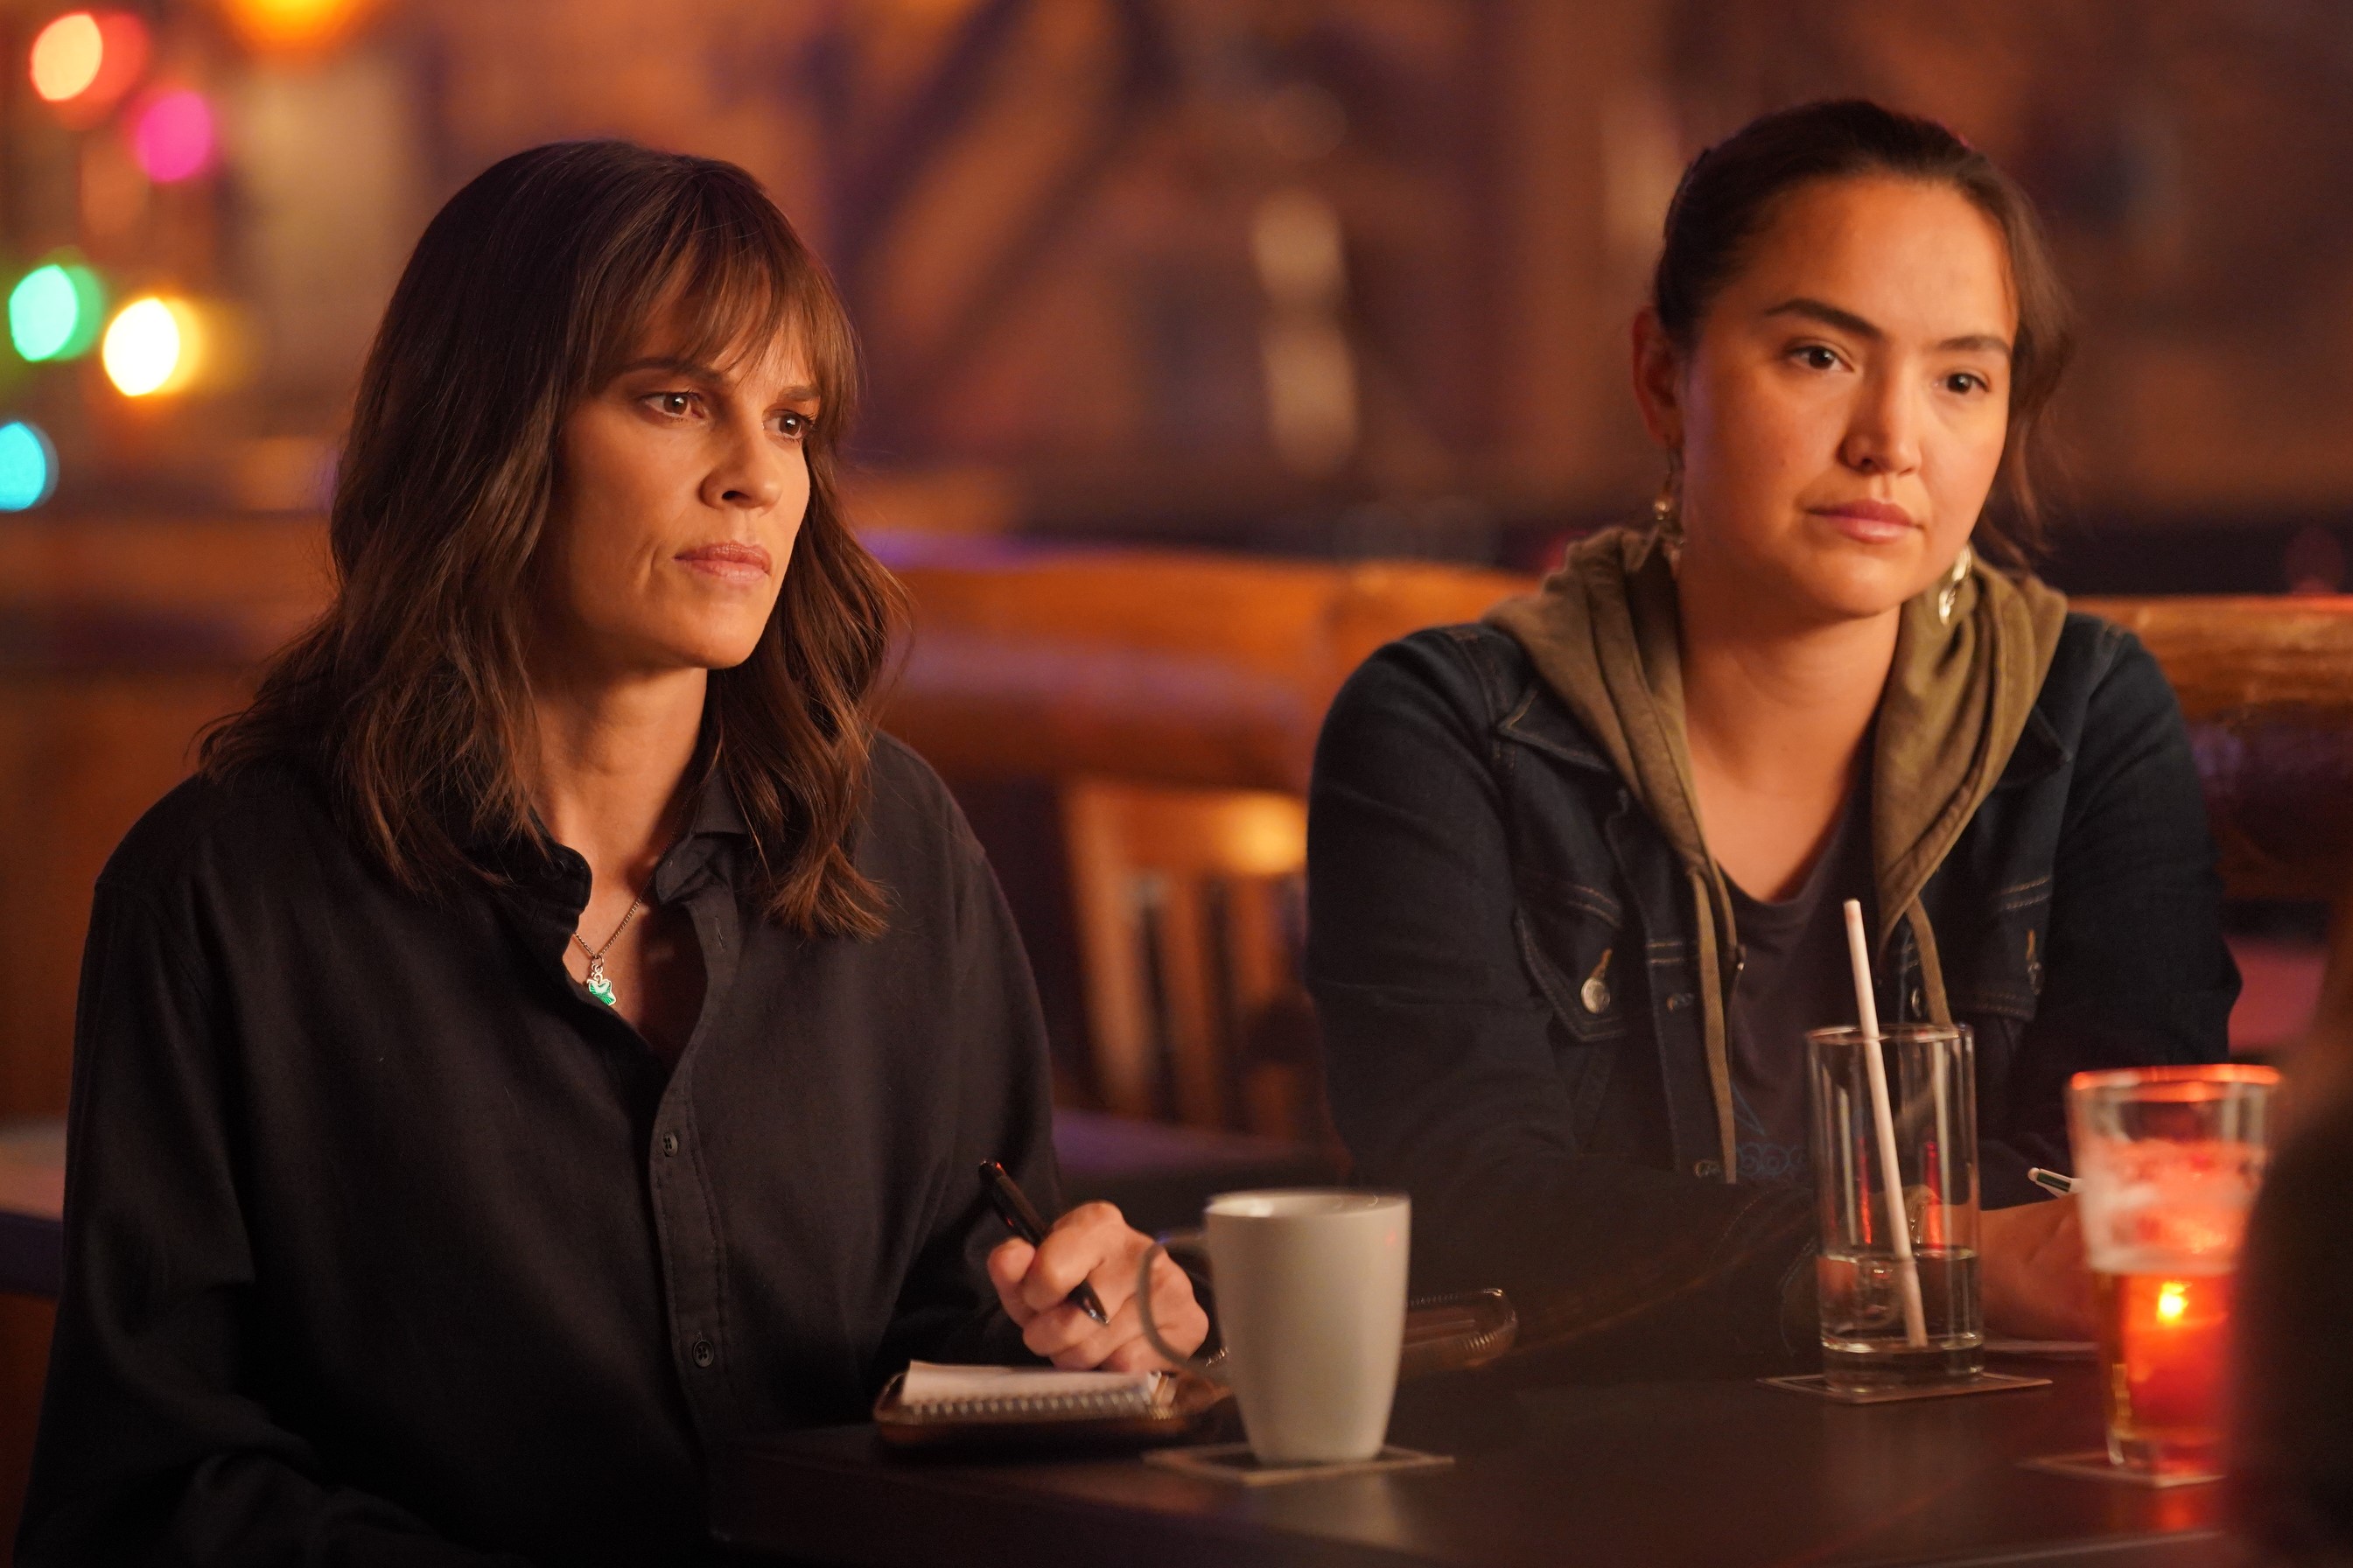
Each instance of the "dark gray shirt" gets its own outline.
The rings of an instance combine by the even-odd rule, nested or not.
[[[689,914],[708,980],[701,1015],[673,1069],[567,973],[562,957],[590,887],[587,863],[569,849],[488,851],[513,879],[433,901],[404,894],[352,842],[306,775],[264,771],[178,788],[132,830],[99,880],[77,1019],[63,1288],[18,1563],[673,1563],[702,1552],[704,1456],[746,1433],[864,1418],[880,1382],[910,1356],[976,1360],[1021,1355],[985,1275],[985,1252],[1005,1235],[981,1197],[976,1163],[1000,1158],[1041,1205],[1054,1202],[1044,1040],[1022,952],[984,858],[939,780],[904,747],[882,741],[854,858],[890,892],[889,932],[875,941],[799,938],[761,913],[744,826],[724,786],[705,787],[692,828],[653,874],[651,898]]]
[[[1743,962],[1728,1010],[1729,1048],[1739,1182],[1799,1185],[1810,1181],[1810,1129],[1805,1034],[1808,1030],[1854,1024],[1856,1004],[1842,910],[1845,899],[1861,899],[1870,911],[1872,875],[1867,773],[1853,787],[1829,842],[1796,892],[1785,901],[1761,902],[1728,880]]]

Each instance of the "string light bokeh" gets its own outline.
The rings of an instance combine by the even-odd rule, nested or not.
[[[96,341],[104,309],[104,286],[92,268],[69,261],[47,261],[26,273],[11,290],[7,302],[8,330],[11,345],[25,361],[35,363],[79,358]]]
[[[170,184],[197,176],[211,166],[216,148],[215,119],[203,94],[185,88],[160,91],[142,100],[135,108],[131,139],[137,163],[148,178],[159,184]]]
[[[59,489],[61,443],[74,463],[88,456],[123,474],[204,434],[151,417],[128,426],[107,413],[104,399],[147,407],[195,388],[219,363],[220,327],[193,300],[220,264],[218,172],[223,134],[215,82],[239,68],[232,37],[251,49],[321,46],[341,36],[365,6],[353,0],[224,0],[215,11],[158,0],[139,8],[77,7],[33,19],[20,59],[32,99],[48,122],[21,127],[14,172],[29,171],[34,191],[69,191],[79,243],[0,271],[5,303],[6,352],[0,353],[0,511],[38,507]],[[60,207],[54,200],[35,208],[34,230],[56,236]],[[111,299],[135,294],[110,314]]]
[[[143,397],[180,389],[192,378],[199,360],[200,331],[194,310],[183,301],[150,295],[127,303],[108,326],[100,353],[105,373],[117,390],[127,397]]]
[[[43,503],[55,489],[58,476],[54,447],[44,432],[29,423],[18,419],[0,426],[0,512],[24,511]]]

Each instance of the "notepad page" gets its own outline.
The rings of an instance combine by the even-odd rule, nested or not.
[[[1118,1407],[1150,1408],[1161,1389],[1162,1374],[977,1365],[951,1365],[916,1361],[909,1365],[901,1388],[901,1402],[911,1407],[987,1405],[1007,1407],[1031,1404],[1040,1410]]]

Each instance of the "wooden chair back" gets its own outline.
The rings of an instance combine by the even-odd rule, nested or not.
[[[1105,1110],[1314,1142],[1324,1130],[1310,1008],[1297,976],[1304,918],[1305,808],[1297,795],[1257,790],[1208,790],[1083,776],[1062,786],[1061,804],[1097,1088]]]

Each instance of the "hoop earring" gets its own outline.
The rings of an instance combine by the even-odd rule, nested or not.
[[[1949,625],[1955,612],[1961,588],[1967,581],[1974,564],[1973,551],[1966,542],[1937,595],[1937,607],[1941,624]]]
[[[1667,471],[1651,504],[1653,525],[1660,535],[1672,547],[1680,545],[1683,533],[1680,503],[1682,464],[1679,451],[1670,451]]]

